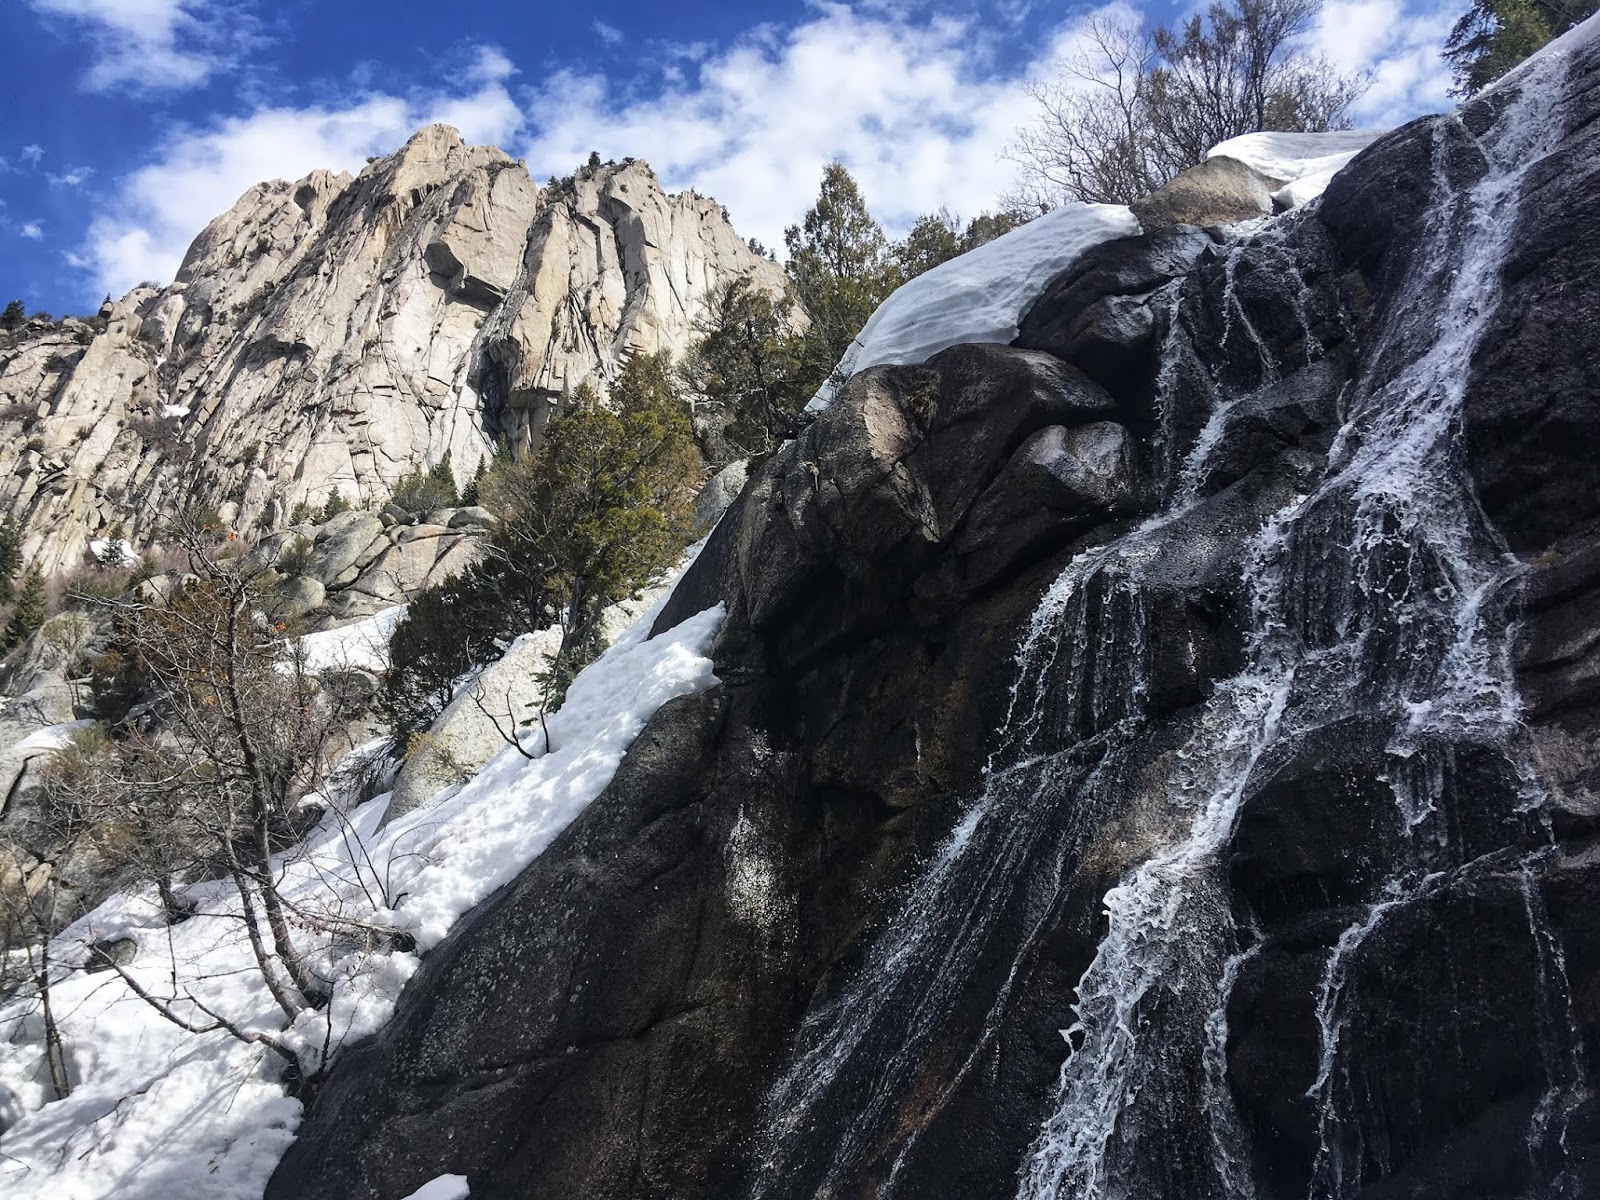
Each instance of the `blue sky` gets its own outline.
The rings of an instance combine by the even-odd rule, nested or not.
[[[253,182],[326,167],[358,171],[368,156],[390,152],[425,122],[447,120],[468,136],[526,158],[536,180],[570,172],[591,150],[649,160],[671,188],[694,187],[726,203],[740,231],[774,245],[810,200],[823,162],[838,156],[855,172],[875,212],[894,229],[943,204],[966,216],[988,207],[1011,180],[1003,144],[1029,111],[1020,84],[1067,50],[1089,7],[1020,0],[870,0],[858,3],[619,0],[590,7],[535,0],[3,0],[0,4],[0,57],[10,98],[0,143],[0,299],[19,296],[33,308],[81,312],[145,279],[169,280],[191,238]],[[1364,125],[1387,125],[1448,104],[1437,49],[1459,5],[1438,0],[1328,0],[1313,45],[1346,69],[1371,71],[1374,83],[1356,116]]]

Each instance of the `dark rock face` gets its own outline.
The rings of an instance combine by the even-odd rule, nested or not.
[[[515,884],[471,915],[425,963],[387,1031],[337,1064],[268,1196],[398,1199],[441,1172],[466,1173],[475,1197],[1029,1197],[1121,1194],[1156,1200],[1578,1197],[1600,1193],[1600,619],[1600,505],[1593,479],[1600,299],[1592,258],[1600,53],[1580,51],[1569,70],[1379,140],[1336,179],[1320,207],[1235,239],[1183,228],[1103,245],[1046,291],[1013,347],[957,346],[919,367],[876,368],[853,379],[826,415],[756,473],[659,620],[662,628],[721,599],[730,611],[716,650],[720,688],[661,709],[607,790]]]

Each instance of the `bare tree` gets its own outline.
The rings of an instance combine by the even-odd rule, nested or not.
[[[156,884],[169,908],[182,907],[172,884],[176,878],[225,878],[235,886],[243,928],[264,984],[290,1024],[302,1010],[326,1005],[331,985],[315,974],[294,930],[383,938],[391,933],[357,917],[299,906],[282,890],[280,852],[305,830],[300,798],[326,788],[328,769],[353,746],[346,733],[357,702],[338,680],[316,676],[282,623],[268,615],[270,574],[241,557],[204,521],[179,522],[172,536],[188,553],[191,573],[164,603],[123,598],[107,601],[118,644],[148,701],[140,718],[123,721],[114,738],[100,736],[57,757],[45,779],[49,805],[66,820],[101,831],[117,829],[131,868]],[[219,1029],[287,1055],[282,1044],[207,1008],[174,977],[171,997],[159,996],[140,986],[116,962],[105,960],[140,998],[192,1033]],[[196,1008],[205,1021],[186,1015]]]
[[[1026,85],[1038,111],[1033,122],[1016,133],[1006,155],[1020,166],[1018,191],[1006,199],[1011,206],[1047,208],[1064,201],[1131,203],[1202,159],[1212,146],[1242,134],[1264,130],[1315,131],[1347,127],[1349,108],[1365,89],[1366,81],[1342,75],[1323,57],[1304,50],[1299,43],[1315,21],[1322,0],[1227,0],[1173,28],[1147,26],[1138,16],[1097,14],[1085,21],[1076,51],[1056,63],[1056,76]]]

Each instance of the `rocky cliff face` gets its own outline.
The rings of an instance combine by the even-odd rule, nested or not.
[[[402,476],[451,454],[457,471],[468,475],[499,434],[521,439],[538,430],[550,402],[585,380],[603,388],[627,351],[686,350],[704,297],[715,283],[749,273],[779,291],[782,270],[748,250],[714,201],[692,194],[669,196],[640,161],[585,170],[550,194],[534,185],[521,165],[492,147],[466,147],[452,128],[434,125],[354,178],[317,171],[299,182],[258,184],[197,238],[170,287],[141,287],[105,309],[102,321],[26,331],[0,351],[0,499],[27,520],[26,556],[51,571],[78,562],[88,541],[120,524],[133,545],[143,546],[175,504],[209,502],[242,529],[281,527],[297,502],[320,502],[333,490],[374,508]]]
[[[1104,244],[1052,285],[1011,347],[955,347],[921,365],[865,371],[806,433],[754,475],[657,625],[722,600],[729,609],[716,654],[720,688],[663,707],[605,792],[539,860],[427,957],[388,1030],[338,1063],[268,1196],[400,1198],[445,1171],[467,1175],[474,1197],[1202,1197],[1580,1197],[1600,1189],[1595,1063],[1600,1052],[1600,796],[1596,790],[1600,559],[1600,48],[1551,54],[1457,116],[1421,120],[1379,141],[1335,178],[1319,207],[1242,231],[1178,228]]]

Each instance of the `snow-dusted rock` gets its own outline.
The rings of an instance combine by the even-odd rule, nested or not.
[[[1019,321],[1052,279],[1101,242],[1139,234],[1139,222],[1124,205],[1067,204],[999,238],[940,265],[900,287],[879,306],[845,354],[839,372],[850,375],[875,365],[920,363],[949,346],[968,342],[1009,343],[1017,336]],[[832,383],[825,384],[807,406],[814,411],[828,406],[835,392]]]
[[[1263,176],[1280,182],[1272,194],[1274,205],[1280,211],[1296,207],[1320,196],[1333,176],[1361,151],[1381,136],[1383,131],[1367,130],[1347,130],[1316,133],[1253,133],[1230,139],[1209,150],[1206,159],[1228,158],[1241,163]]]

